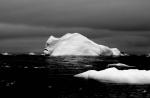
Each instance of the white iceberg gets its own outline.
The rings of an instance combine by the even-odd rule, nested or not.
[[[69,55],[82,56],[98,56],[100,55],[105,56],[120,55],[120,51],[118,49],[114,48],[112,48],[112,49],[108,47],[103,45],[99,45],[90,40],[86,37],[78,33],[69,33],[65,35],[60,38],[57,38],[53,36],[50,36],[46,43],[46,47],[44,51],[44,54],[54,56],[65,56]]]
[[[75,77],[83,78],[86,79],[90,79],[97,80],[99,82],[116,83],[125,84],[133,84],[137,85],[150,84],[150,70],[141,70],[135,69],[123,70],[119,70],[115,68],[107,68],[109,69],[101,70],[102,71],[91,70],[75,75]]]
[[[145,57],[150,57],[150,53],[147,53],[149,54]]]
[[[8,53],[9,52],[0,53],[3,55],[12,55]]]
[[[30,55],[37,55],[33,52],[29,52],[31,53],[27,53]]]

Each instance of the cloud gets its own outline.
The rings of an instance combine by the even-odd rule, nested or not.
[[[116,47],[123,51],[131,53],[146,53],[150,52],[150,41],[149,36],[150,38],[150,32],[148,31],[118,31],[103,29],[98,29],[79,27],[50,27],[33,25],[17,24],[0,23],[0,45],[1,49],[0,50],[8,50],[9,47],[9,50],[15,51],[15,46],[17,50],[19,46],[20,50],[21,49],[25,50],[23,51],[30,50],[28,49],[23,49],[24,47],[20,47],[22,46],[21,43],[22,42],[22,44],[26,44],[28,46],[29,40],[31,43],[29,47],[29,48],[34,49],[34,44],[39,45],[40,50],[42,46],[46,44],[45,43],[47,39],[50,35],[53,35],[57,37],[60,37],[69,32],[78,32],[82,34],[92,40],[99,44],[102,44],[114,48],[112,47]],[[39,39],[39,41],[35,41],[35,43],[32,42],[34,41],[31,41],[35,39]],[[22,40],[27,43],[23,43],[21,40]],[[44,43],[39,44],[37,44],[41,42],[40,41]],[[16,45],[12,45],[15,44],[16,42]],[[11,43],[14,42],[13,44]],[[41,39],[42,37],[42,41]]]
[[[67,28],[55,27],[49,27],[32,25],[18,24],[12,24],[4,23],[0,23],[0,38],[1,38],[0,40],[10,38],[28,37],[48,36],[52,35],[57,36],[61,36],[65,34],[67,32],[92,32],[93,30],[89,28],[75,27],[69,28],[65,27]]]
[[[150,1],[148,0],[91,0],[34,0],[0,0],[0,43],[1,49],[5,48],[10,45],[12,40],[15,43],[20,43],[16,41],[20,40],[20,38],[28,40],[29,39],[48,38],[48,36],[53,35],[59,37],[63,35],[67,32],[78,32],[97,42],[97,43],[107,45],[111,47],[116,47],[123,51],[129,52],[142,53],[146,53],[150,52],[150,39],[149,41],[150,33],[150,10],[149,12],[150,6]],[[19,47],[21,46],[16,46],[16,48]],[[7,43],[7,46],[4,44]],[[22,43],[18,44],[19,45]],[[11,47],[10,48],[11,51]]]
[[[93,39],[94,41],[100,44],[104,44],[104,45],[112,47],[116,47],[122,51],[134,54],[145,54],[150,52],[150,41],[149,36],[150,38],[150,34],[147,30],[147,32],[133,32],[129,31],[131,32],[126,31],[125,33],[125,31],[123,32],[115,31],[117,32],[112,31],[112,33],[110,30],[110,37],[108,32],[108,36],[102,37],[97,38]]]
[[[125,30],[130,31],[139,31],[139,30],[143,31],[150,30],[150,10],[149,12],[150,6],[150,1],[148,0],[142,0],[144,1],[138,0],[88,0],[37,0],[1,0],[0,3],[0,22],[3,22],[17,24],[24,24],[41,26],[52,27],[60,27],[65,28],[72,27],[80,27],[87,28],[100,29],[117,30],[121,31]]]
[[[113,83],[128,84],[150,84],[150,76],[149,78],[150,71],[134,69],[124,70],[119,70],[115,68],[107,68],[109,69],[101,70],[102,71],[91,70],[75,75],[75,77],[77,77],[87,79],[91,79],[96,80],[100,82]]]
[[[1,41],[0,42],[0,48],[1,46],[0,50],[1,52],[5,52],[20,53],[33,52],[37,52],[42,53],[45,46],[45,40],[47,40],[47,38],[43,37],[38,37],[36,38],[23,38],[9,39]]]

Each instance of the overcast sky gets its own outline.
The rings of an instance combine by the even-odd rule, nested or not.
[[[27,52],[31,51],[36,52],[42,52],[46,41],[49,36],[52,35],[59,37],[63,35],[68,32],[77,32],[81,33],[97,43],[107,45],[110,47],[116,47],[123,51],[131,53],[146,53],[150,52],[150,0],[0,0],[0,52],[8,51],[9,52]]]

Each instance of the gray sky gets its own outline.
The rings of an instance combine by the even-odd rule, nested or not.
[[[58,38],[68,32],[77,32],[81,33],[96,42],[100,44],[108,45],[110,47],[118,47],[121,51],[125,51],[131,53],[146,53],[150,52],[150,10],[149,12],[150,6],[150,0],[0,0],[0,52],[8,51],[13,52],[30,52],[28,51],[42,52],[44,47],[45,42],[50,35],[54,35]]]

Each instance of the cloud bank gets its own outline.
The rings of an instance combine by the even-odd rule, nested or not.
[[[0,51],[2,52],[7,51],[14,52],[18,52],[20,49],[20,52],[26,52],[33,49],[34,52],[35,48],[35,44],[40,51],[38,52],[42,52],[46,41],[50,35],[53,35],[57,37],[60,37],[69,32],[78,32],[82,34],[95,42],[99,44],[105,45],[114,48],[112,47],[116,47],[123,51],[131,53],[149,53],[150,51],[150,43],[149,45],[150,40],[150,38],[149,40],[150,35],[149,31],[115,31],[103,29],[97,29],[78,27],[71,27],[73,28],[68,27],[64,28],[52,27],[36,26],[21,24],[14,24],[0,23]],[[25,48],[21,45],[26,45],[26,49],[22,49]],[[16,50],[15,48],[16,46]]]
[[[111,47],[116,47],[123,51],[133,53],[146,53],[150,52],[150,32],[150,1],[148,0],[91,0],[33,0],[0,0],[0,52],[4,51],[11,51],[11,48],[15,53],[15,46],[17,50],[19,48],[25,50],[21,52],[23,52],[34,49],[34,45],[38,43],[37,48],[41,49],[44,43],[40,43],[47,40],[48,36],[53,35],[59,37],[69,32],[78,32],[86,36],[92,40],[97,42],[98,44],[102,44],[107,45]],[[22,44],[26,44],[27,49],[23,49]],[[28,46],[28,42],[32,44],[31,46]],[[13,46],[12,43],[18,44]],[[41,42],[36,39],[41,39]],[[20,41],[21,39],[25,41]]]
[[[1,15],[0,18],[0,22],[12,23],[17,24],[21,24],[38,25],[50,27],[81,27],[97,29],[121,30],[131,30],[135,31],[140,30],[144,31],[146,30],[150,30],[150,11],[149,13],[150,5],[150,1],[148,0],[142,0],[144,1],[138,0],[87,0],[75,0],[77,1],[71,0],[10,0],[1,0],[0,3],[0,11]]]

